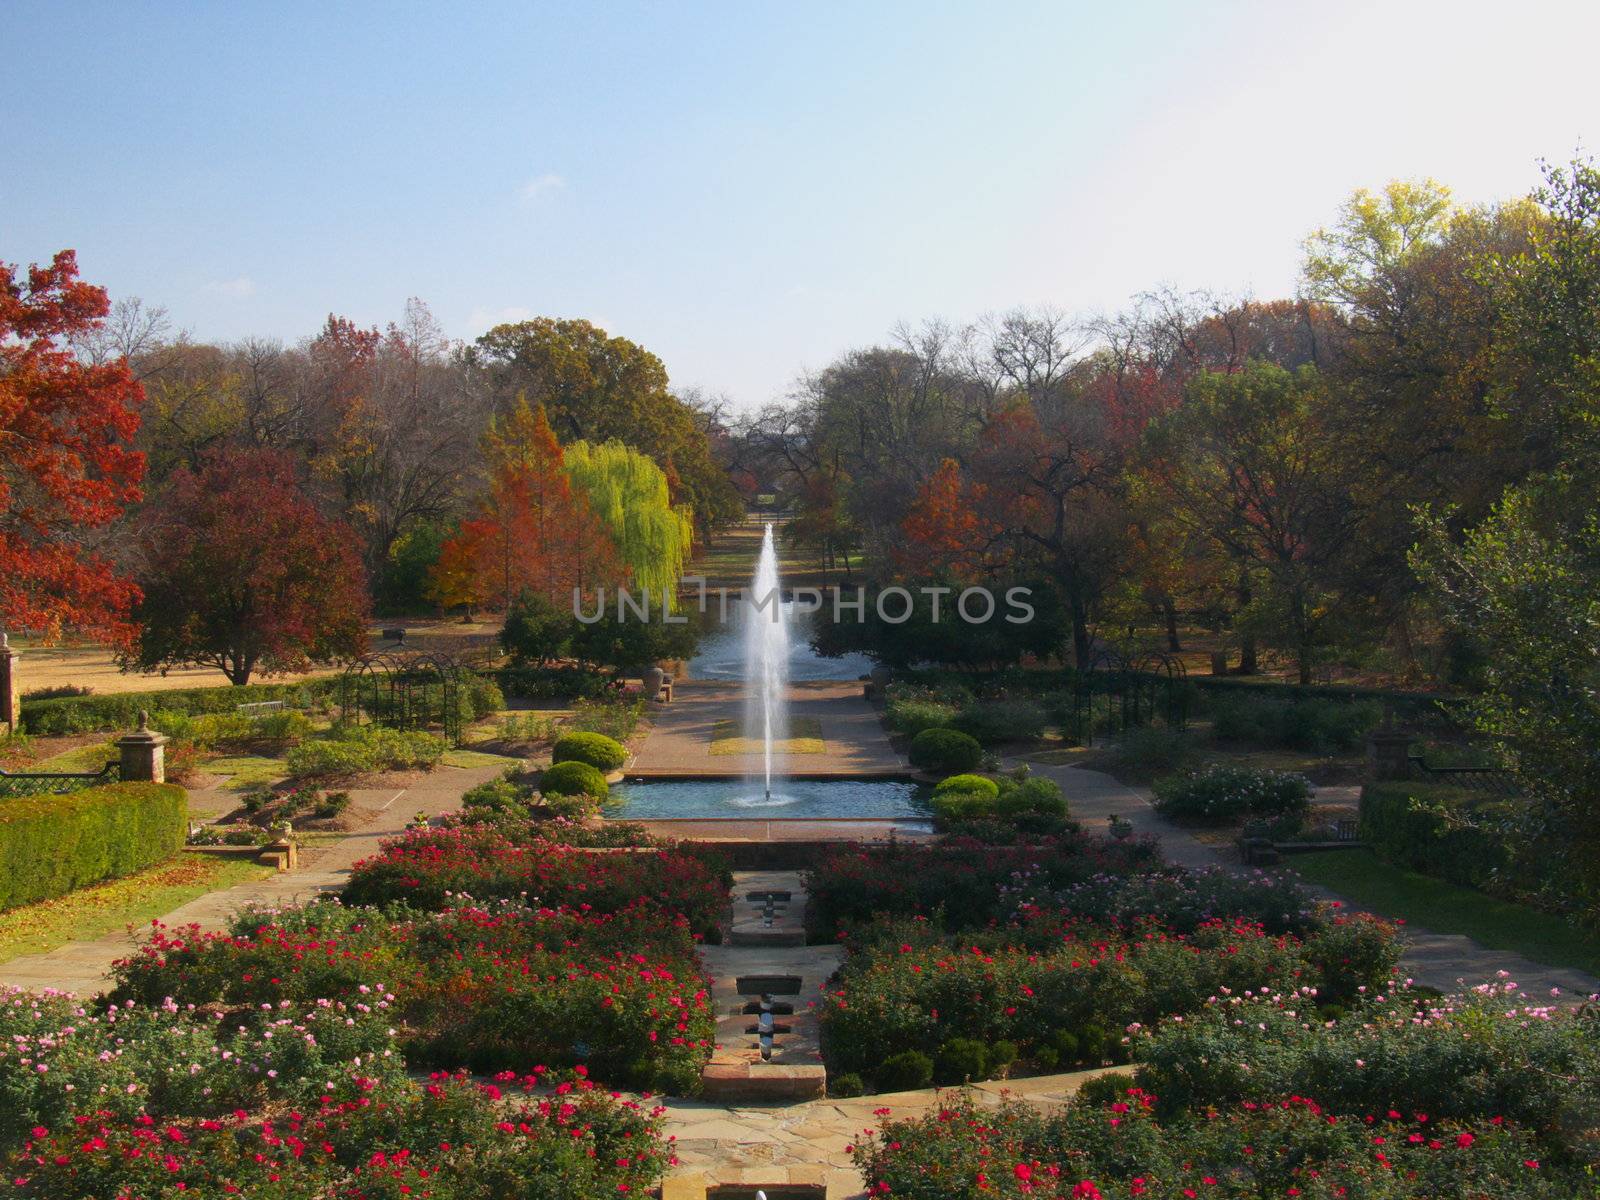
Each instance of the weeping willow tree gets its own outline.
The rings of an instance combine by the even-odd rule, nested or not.
[[[671,503],[668,478],[653,459],[613,439],[597,446],[580,440],[564,447],[564,467],[573,483],[587,496],[591,508],[610,532],[623,562],[630,568],[634,588],[646,590],[652,598],[666,595],[673,602],[694,535],[691,507]]]

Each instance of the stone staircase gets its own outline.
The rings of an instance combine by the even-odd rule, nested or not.
[[[816,1009],[824,983],[837,968],[843,956],[839,946],[805,946],[804,925],[806,895],[798,871],[741,871],[734,874],[733,896],[734,914],[728,943],[703,949],[718,1014],[717,1045],[702,1077],[704,1098],[717,1102],[747,1104],[790,1104],[823,1097],[827,1078],[820,1054]]]

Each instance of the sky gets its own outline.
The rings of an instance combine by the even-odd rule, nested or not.
[[[930,316],[958,323],[1022,305],[1101,315],[1160,285],[1266,298],[1294,293],[1304,236],[1331,221],[1352,189],[1431,175],[1469,204],[1522,195],[1538,183],[1540,158],[1561,162],[1600,143],[1600,88],[1593,83],[1600,3],[1119,2],[593,3],[28,3],[0,0],[0,262],[30,263],[74,247],[85,279],[163,307],[197,340],[307,336],[333,311],[367,325],[399,320],[408,296],[423,298],[452,337],[472,338],[496,323],[539,315],[586,318],[659,354],[674,380],[751,407],[784,396],[800,373]]]

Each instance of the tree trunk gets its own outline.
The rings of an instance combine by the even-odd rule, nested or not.
[[[1180,642],[1175,605],[1169,596],[1162,600],[1163,613],[1165,620],[1169,653],[1180,653],[1183,648]]]
[[[1241,675],[1256,675],[1259,671],[1256,641],[1252,635],[1241,638],[1241,651],[1240,662],[1237,673]]]
[[[1072,634],[1075,666],[1081,671],[1087,671],[1091,668],[1092,647],[1087,625],[1087,614],[1086,607],[1076,595],[1069,597],[1069,607],[1072,624]]]

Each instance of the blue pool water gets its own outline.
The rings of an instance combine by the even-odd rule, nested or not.
[[[762,794],[761,784],[732,779],[705,781],[671,780],[627,781],[612,786],[611,797],[622,802],[608,806],[606,816],[617,819],[719,818],[726,819],[928,818],[930,788],[910,782],[893,780],[783,780],[775,785],[770,800]]]

